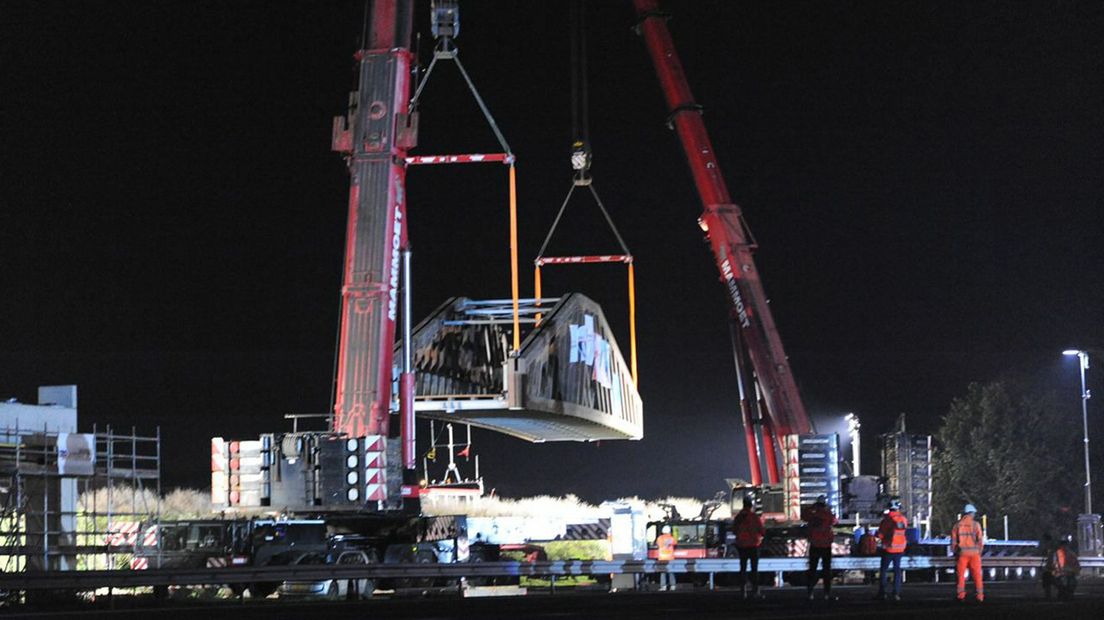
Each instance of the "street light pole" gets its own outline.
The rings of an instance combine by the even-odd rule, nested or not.
[[[1089,360],[1087,352],[1079,350],[1065,350],[1064,355],[1071,356],[1076,355],[1079,359],[1083,421],[1083,436],[1085,467],[1085,514],[1092,514],[1091,484],[1087,414],[1087,404],[1091,395],[1086,386],[1086,371],[1089,366]]]

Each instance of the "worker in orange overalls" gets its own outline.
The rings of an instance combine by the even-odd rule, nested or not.
[[[834,537],[833,527],[838,521],[831,511],[827,506],[827,499],[825,495],[819,495],[812,506],[805,511],[801,518],[808,524],[809,556],[808,585],[808,600],[814,600],[814,590],[818,580],[816,571],[819,563],[823,565],[824,594],[826,600],[831,600],[831,588],[832,576],[831,572],[832,544]]]
[[[966,596],[965,581],[967,568],[970,572],[975,585],[977,602],[984,601],[984,591],[981,561],[981,555],[984,544],[984,534],[980,525],[973,519],[978,509],[972,504],[966,504],[963,510],[964,515],[953,527],[951,536],[952,550],[956,558],[957,590],[957,597],[958,601],[964,601]]]
[[[745,495],[742,508],[734,519],[733,526],[740,563],[740,579],[742,595],[747,598],[747,569],[750,562],[751,581],[751,595],[754,599],[759,597],[758,564],[759,558],[759,552],[765,532],[765,528],[761,519],[753,508],[753,498],[749,495]]]
[[[671,525],[664,525],[661,530],[661,535],[657,537],[656,541],[657,549],[657,560],[663,562],[668,562],[675,559],[675,552],[676,540],[672,534]],[[673,574],[666,572],[661,572],[660,575],[661,590],[674,590],[674,578]]]
[[[893,498],[890,502],[888,511],[881,521],[876,535],[881,547],[880,580],[877,599],[884,600],[886,596],[888,569],[892,564],[894,573],[894,589],[893,600],[900,601],[902,578],[901,560],[907,547],[906,530],[908,526],[907,520],[900,511],[901,503],[899,499]]]

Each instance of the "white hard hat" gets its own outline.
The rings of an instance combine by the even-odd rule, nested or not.
[[[972,514],[977,512],[976,507],[971,503],[967,503],[964,507],[963,512],[966,514]]]
[[[664,525],[660,531],[664,534],[670,534],[671,532],[671,527],[668,525]]]

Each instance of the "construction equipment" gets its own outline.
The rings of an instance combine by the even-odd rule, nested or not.
[[[593,158],[589,135],[589,104],[587,71],[586,16],[586,4],[581,0],[573,0],[571,4],[571,41],[572,77],[571,84],[572,116],[572,142],[570,160],[573,176],[570,187],[534,261],[534,290],[538,306],[542,300],[542,267],[552,265],[584,265],[619,263],[627,265],[627,288],[629,312],[630,362],[632,382],[639,387],[637,367],[636,334],[636,295],[634,258],[612,219],[597,191],[590,170]],[[619,245],[620,254],[615,253],[559,256],[545,256],[551,241],[577,188],[585,188],[589,191],[609,228]],[[538,325],[543,315],[537,314],[536,318]]]
[[[902,505],[902,512],[910,521],[913,527],[923,528],[926,536],[931,536],[932,495],[932,436],[910,433],[906,431],[904,414],[901,414],[893,432],[881,436],[882,450],[882,469],[885,477],[887,494],[900,498]]]
[[[353,437],[372,435],[390,436],[391,374],[392,351],[399,308],[399,282],[402,249],[407,247],[406,205],[404,188],[406,151],[417,141],[408,111],[412,55],[409,49],[414,3],[408,0],[381,0],[372,4],[366,47],[358,52],[360,86],[351,96],[348,115],[334,119],[333,149],[346,154],[350,175],[349,212],[345,251],[335,410],[333,429]]]
[[[332,425],[324,432],[267,433],[248,441],[212,439],[212,502],[218,508],[243,514],[273,512],[291,516],[291,520],[254,525],[249,562],[254,565],[302,563],[307,554],[326,556],[336,535],[366,539],[365,561],[402,560],[428,540],[429,522],[419,517],[414,430],[414,378],[409,347],[403,347],[397,400],[391,395],[397,321],[401,313],[407,344],[410,324],[410,259],[407,231],[405,176],[408,163],[407,150],[417,143],[417,122],[410,95],[415,59],[410,50],[414,4],[412,0],[375,0],[365,16],[365,37],[357,54],[359,85],[351,95],[347,115],[334,119],[332,149],[345,155],[350,177],[347,227]],[[433,30],[446,47],[459,32],[455,2],[439,1],[432,5]],[[266,584],[265,591],[280,584]]]
[[[334,120],[333,149],[344,155],[351,174],[333,414],[327,431],[266,433],[249,440],[211,440],[212,505],[242,518],[273,513],[288,521],[253,527],[275,534],[252,538],[251,565],[308,563],[343,557],[372,562],[476,561],[498,555],[494,545],[468,544],[462,521],[454,517],[421,517],[420,498],[433,490],[416,476],[415,414],[444,422],[451,436],[453,422],[483,427],[534,441],[637,439],[642,435],[641,403],[632,380],[598,305],[577,293],[546,301],[544,324],[536,326],[534,301],[518,299],[515,158],[458,56],[459,12],[456,0],[433,0],[430,13],[436,43],[432,62],[418,81],[410,48],[413,0],[377,0],[369,5],[363,49],[356,53],[360,80],[346,115]],[[511,299],[480,302],[453,298],[415,329],[411,323],[411,257],[407,234],[405,176],[408,166],[489,163],[509,166]],[[498,154],[407,155],[417,142],[419,100],[435,67],[448,60],[457,67],[502,149]],[[450,457],[450,471],[436,489],[466,495],[482,492],[482,481],[462,479]],[[300,533],[311,522],[310,545],[289,546],[291,538],[278,533]],[[302,587],[314,594],[318,584],[290,584],[291,591]],[[396,346],[397,320],[402,317],[402,337]],[[363,545],[343,556],[351,540]],[[341,554],[333,544],[339,535],[344,542]]]
[[[595,441],[613,439],[640,439],[643,434],[642,404],[628,368],[600,306],[579,293],[569,293],[557,299],[543,299],[543,310],[534,299],[519,300],[520,322],[528,329],[516,354],[509,352],[511,300],[449,299],[413,330],[411,340],[417,377],[416,409],[418,417],[466,423],[534,442],[557,441]],[[535,314],[544,313],[540,324],[536,326]]]
[[[742,414],[751,470],[752,485],[763,484],[759,454],[761,446],[770,484],[778,484],[781,474],[775,450],[785,450],[789,435],[807,435],[814,430],[801,399],[779,336],[752,253],[756,246],[739,207],[733,203],[702,119],[702,107],[694,100],[666,23],[667,16],[659,10],[657,0],[634,0],[638,21],[636,29],[643,38],[654,64],[669,110],[667,125],[677,132],[692,172],[694,182],[704,208],[699,223],[708,240],[731,304],[732,336]],[[792,490],[787,481],[787,497]],[[762,444],[757,429],[762,431]]]

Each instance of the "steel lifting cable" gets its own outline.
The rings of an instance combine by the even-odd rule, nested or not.
[[[542,291],[541,266],[553,264],[623,263],[627,265],[630,333],[630,367],[634,384],[638,384],[636,344],[636,333],[635,272],[632,255],[598,193],[589,172],[592,157],[589,141],[589,98],[587,84],[587,53],[585,19],[585,7],[582,0],[574,0],[571,5],[571,61],[572,145],[571,162],[574,173],[571,186],[543,242],[535,260],[534,287],[536,302],[539,308]],[[621,255],[602,255],[546,257],[545,252],[566,211],[576,188],[582,186],[588,188],[610,229],[613,233],[622,251]],[[538,313],[535,320],[538,326],[543,315]]]
[[[579,164],[573,162],[573,166],[589,169],[589,97],[586,77],[587,73],[587,61],[585,39],[585,11],[581,0],[573,0],[570,6],[571,31],[570,35],[572,72],[571,77],[572,127],[573,146],[578,145],[586,152],[587,159]]]
[[[408,106],[408,113],[413,114],[416,110],[423,92],[439,60],[443,59],[453,61],[503,151],[499,154],[479,154],[414,156],[406,158],[406,165],[467,163],[483,163],[500,162],[508,165],[509,209],[509,247],[511,266],[511,284],[513,319],[513,350],[516,354],[520,348],[518,237],[517,198],[515,157],[491,112],[459,58],[459,50],[451,36],[439,36],[434,51],[434,56],[418,84]]]

